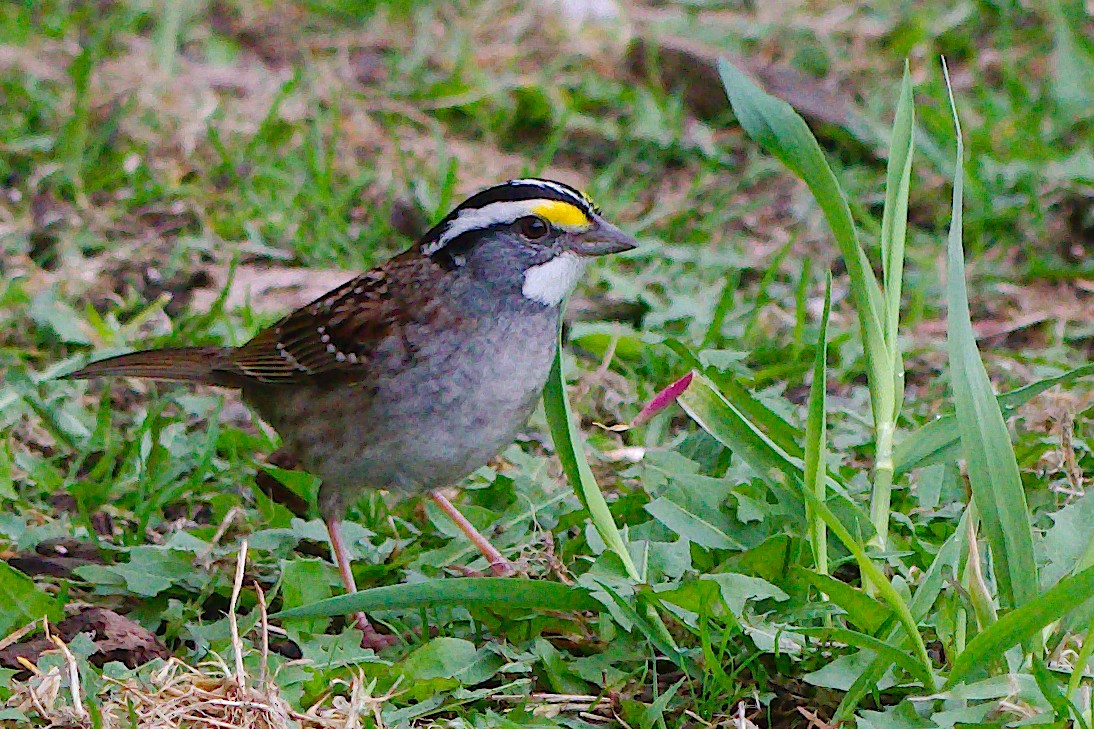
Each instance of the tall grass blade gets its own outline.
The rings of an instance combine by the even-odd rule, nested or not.
[[[577,496],[588,512],[594,527],[606,545],[619,556],[630,578],[637,583],[644,581],[627,548],[584,454],[581,438],[574,425],[570,406],[565,392],[561,360],[562,345],[559,341],[554,361],[543,392],[543,401],[547,420],[556,452],[566,475]]]
[[[619,557],[630,579],[636,583],[643,583],[646,577],[637,567],[618,528],[585,456],[581,438],[574,424],[570,406],[566,395],[562,370],[562,340],[557,344],[555,357],[543,393],[544,408],[555,449],[568,479],[577,496],[586,509],[595,528],[607,547]],[[662,641],[675,649],[675,643],[656,610],[647,604],[646,616],[657,631]]]
[[[823,637],[870,651],[891,664],[899,667],[922,682],[923,686],[932,686],[934,679],[933,675],[911,656],[886,642],[864,633],[842,628],[796,627],[795,631],[807,635]]]
[[[706,376],[696,372],[689,387],[678,397],[678,403],[690,417],[708,433],[761,473],[782,473],[789,483],[799,485],[805,482],[805,473],[802,461],[791,456],[761,430],[757,424],[724,396]],[[864,529],[869,529],[869,518],[857,504],[848,497],[846,489],[832,474],[822,472],[827,489],[833,489],[843,500],[842,505]]]
[[[904,370],[898,335],[912,160],[914,155],[914,105],[909,71],[906,63],[890,141],[890,155],[887,168],[886,193],[880,240],[883,272],[885,309],[883,327],[886,350],[884,356],[886,371],[892,380],[884,386],[873,386],[876,447],[876,462],[871,501],[871,517],[876,533],[876,543],[884,550],[887,544],[891,504],[891,494],[894,475],[893,453],[896,424],[904,398]]]
[[[944,543],[916,588],[909,607],[912,617],[917,621],[923,621],[937,600],[943,588],[957,569],[961,554],[966,547],[964,538],[967,533],[968,517],[968,513],[964,513],[955,532]],[[850,721],[860,702],[877,687],[878,682],[883,678],[890,664],[883,656],[877,656],[855,681],[841,700],[832,720],[834,724]],[[888,631],[888,642],[903,647],[910,644],[898,625]]]
[[[1007,608],[1021,607],[1035,597],[1039,587],[1028,509],[1015,455],[1001,410],[977,348],[969,311],[962,243],[963,143],[956,107],[951,93],[950,98],[957,138],[957,159],[954,177],[953,206],[948,242],[947,286],[949,370],[962,451],[967,463],[968,478],[991,552],[1001,605]]]
[[[863,583],[872,587],[875,592],[893,611],[899,624],[912,644],[914,656],[921,668],[914,674],[920,677],[929,676],[930,680],[925,681],[924,686],[933,691],[934,687],[932,665],[922,638],[919,632],[916,620],[908,606],[881,570],[870,558],[863,545],[856,540],[825,503],[821,502],[807,489],[802,490],[809,507],[820,517],[854,557],[862,575]]]
[[[847,268],[852,296],[857,310],[869,378],[871,405],[877,436],[877,473],[872,518],[880,547],[884,548],[889,514],[888,497],[892,479],[891,455],[895,416],[903,395],[901,362],[896,352],[896,328],[889,332],[889,322],[898,320],[900,287],[895,280],[902,276],[904,231],[906,226],[907,184],[912,151],[912,129],[914,125],[910,78],[905,73],[894,132],[890,179],[902,183],[891,186],[891,207],[887,204],[888,224],[885,229],[888,242],[883,242],[884,270],[889,291],[883,294],[869,260],[860,243],[846,198],[819,146],[803,119],[786,103],[765,93],[747,76],[724,59],[719,61],[719,70],[736,117],[749,136],[785,164],[808,185],[829,224]]]
[[[831,290],[832,280],[830,272],[826,277],[826,289],[814,362],[807,414],[804,467],[804,485],[822,504],[826,499],[826,484],[824,476],[826,472],[826,435],[827,333],[831,304]],[[828,575],[827,529],[823,521],[811,509],[807,509],[807,517],[810,539],[816,570],[822,574]]]

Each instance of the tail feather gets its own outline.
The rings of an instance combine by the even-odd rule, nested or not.
[[[239,373],[234,373],[227,355],[229,349],[218,347],[190,347],[183,348],[140,351],[108,358],[90,364],[64,377],[71,379],[86,379],[109,376],[126,376],[158,380],[189,382],[223,386],[239,386]]]

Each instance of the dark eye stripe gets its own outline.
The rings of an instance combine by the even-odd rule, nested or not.
[[[482,238],[487,232],[504,228],[507,224],[498,224],[485,228],[478,228],[464,232],[449,241],[441,248],[429,256],[444,268],[450,271],[458,267],[456,259],[467,254]]]

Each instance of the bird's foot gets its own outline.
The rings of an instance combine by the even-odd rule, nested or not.
[[[490,571],[493,577],[511,577],[519,573],[517,569],[512,563],[504,559],[492,562],[490,566]]]
[[[502,559],[501,561],[495,561],[490,564],[490,569],[489,576],[495,577],[512,577],[520,574],[520,570],[513,564],[507,560]],[[461,565],[450,565],[447,569],[464,577],[480,578],[488,575],[482,571]]]
[[[382,634],[377,631],[368,620],[364,613],[356,613],[355,618],[356,627],[363,633],[361,644],[363,648],[370,648],[377,652],[381,651],[397,643],[399,639],[395,636]]]

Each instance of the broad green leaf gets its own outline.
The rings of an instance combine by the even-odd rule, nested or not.
[[[279,612],[272,616],[284,619],[344,615],[359,611],[392,610],[441,606],[479,606],[499,609],[576,611],[597,610],[600,606],[585,589],[552,582],[505,578],[476,578],[472,579],[442,579],[377,587],[351,594],[338,596],[300,607]]]
[[[1002,606],[1011,608],[1023,605],[1033,598],[1039,588],[1028,509],[1015,455],[1001,410],[977,348],[971,321],[965,278],[962,236],[963,143],[955,103],[951,94],[951,102],[957,138],[957,159],[955,171],[951,223],[948,240],[947,288],[949,374],[955,401],[955,410],[971,488],[991,551]]]
[[[112,565],[82,565],[75,568],[74,573],[93,583],[107,585],[118,585],[120,580],[127,591],[143,597],[153,597],[192,576],[194,571],[192,553],[161,546],[143,545],[128,549],[129,561]]]
[[[811,685],[846,692],[852,689],[856,683],[862,680],[864,673],[876,665],[884,665],[883,675],[872,682],[876,690],[882,691],[896,684],[896,678],[888,669],[893,665],[892,661],[868,651],[860,650],[839,656],[825,663],[818,669],[803,675],[802,680]]]
[[[62,604],[56,598],[37,588],[33,580],[29,577],[10,566],[6,562],[0,561],[0,595],[3,595],[4,607],[0,611],[0,638],[7,636],[10,632],[43,617],[47,617],[52,623],[63,618]]]
[[[474,644],[469,641],[450,637],[438,637],[417,648],[400,661],[399,665],[406,677],[412,680],[424,680],[440,678],[453,678],[468,668],[475,659],[477,652]]]
[[[331,597],[331,566],[329,562],[312,559],[294,559],[281,561],[282,571],[281,592],[284,609],[291,609],[315,603]],[[288,628],[295,633],[307,633],[311,634],[324,632],[330,620],[320,617],[293,620]]]
[[[1083,496],[1062,509],[1050,514],[1053,524],[1045,533],[1041,543],[1041,551],[1049,560],[1041,571],[1042,585],[1047,588],[1068,573],[1080,571],[1094,564],[1091,560],[1094,556],[1094,493],[1088,490]]]
[[[763,579],[743,574],[722,572],[724,573],[706,574],[701,576],[701,580],[709,580],[718,584],[723,601],[734,615],[740,619],[747,601],[770,599],[781,601],[789,599],[788,595],[778,587]]]
[[[1094,594],[1094,567],[1090,567],[1072,576],[1063,578],[1052,588],[1016,610],[1003,614],[1000,619],[970,641],[963,652],[956,657],[946,684],[947,688],[955,686],[965,680],[975,671],[983,671],[998,661],[1009,648],[1032,640],[1046,626],[1064,616],[1077,605]]]

